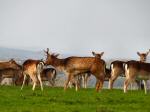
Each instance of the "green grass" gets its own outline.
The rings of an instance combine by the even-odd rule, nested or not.
[[[39,87],[36,88],[35,92],[31,91],[31,86],[27,87],[24,88],[23,91],[20,91],[20,87],[10,86],[1,86],[0,89],[0,111],[3,112],[149,112],[150,110],[150,93],[146,95],[145,95],[143,91],[128,91],[128,93],[124,94],[122,90],[109,90],[105,89],[98,93],[95,92],[95,89],[81,89],[81,90],[77,92],[73,89],[69,89],[66,91],[63,90],[63,88],[56,88],[44,87],[44,91],[42,92],[41,92]]]

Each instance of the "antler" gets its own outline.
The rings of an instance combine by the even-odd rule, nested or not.
[[[44,51],[47,55],[49,52],[49,48],[47,48],[47,52],[45,49]]]

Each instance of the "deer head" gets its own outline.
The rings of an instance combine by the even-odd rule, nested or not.
[[[150,53],[150,48],[149,51],[145,53],[143,53],[137,52],[138,56],[140,57],[140,61],[143,62],[145,62],[149,53]]]
[[[102,55],[103,57],[104,52],[98,53],[96,53],[92,51],[93,56],[97,58],[100,58],[101,59]]]
[[[58,59],[56,58],[60,55],[58,54],[51,53],[53,54],[49,53],[49,49],[48,47],[46,52],[44,49],[44,51],[46,54],[46,59],[45,64],[48,65],[49,64],[50,66],[53,62],[53,60]]]

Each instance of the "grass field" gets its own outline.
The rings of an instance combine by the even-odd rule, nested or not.
[[[31,86],[27,87],[24,88],[23,91],[20,91],[20,87],[10,86],[1,86],[0,89],[0,111],[3,112],[150,112],[150,94],[145,95],[143,91],[130,91],[129,90],[127,94],[124,94],[122,90],[110,90],[104,89],[100,92],[96,94],[95,89],[81,89],[81,90],[77,92],[73,89],[69,89],[66,91],[63,90],[63,88],[54,88],[44,87],[44,91],[42,92],[41,93],[40,88],[36,88],[35,92],[31,91]]]

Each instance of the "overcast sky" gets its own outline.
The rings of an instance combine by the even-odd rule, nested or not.
[[[0,46],[4,47],[13,48],[23,49],[36,51],[42,50],[49,47],[52,52],[57,52],[61,54],[79,55],[90,56],[92,51],[100,52],[105,51],[104,58],[132,58],[137,59],[138,57],[136,53],[138,51],[143,52],[147,51],[150,47],[150,0],[0,0]]]

